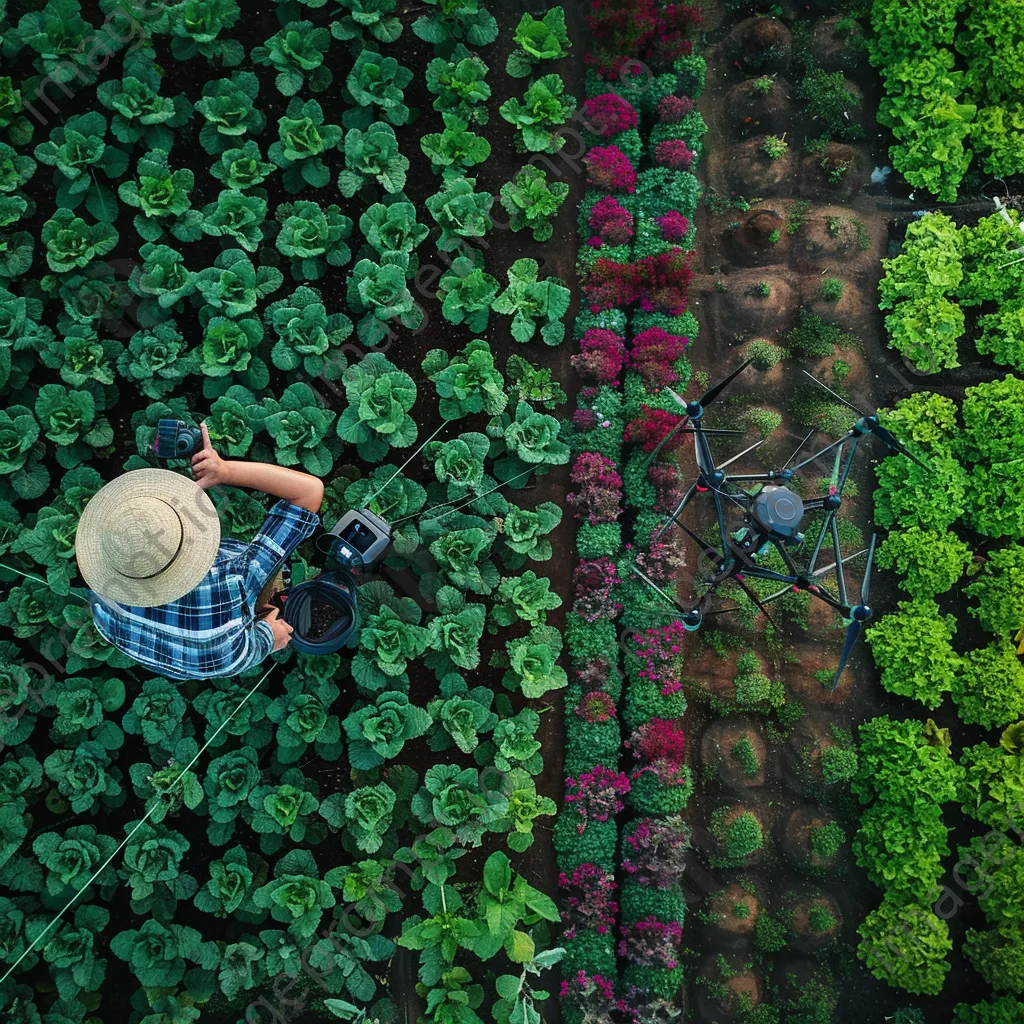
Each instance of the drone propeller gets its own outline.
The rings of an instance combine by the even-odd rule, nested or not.
[[[697,404],[704,408],[711,404],[722,392],[731,383],[753,362],[753,359],[748,359],[729,375],[717,384],[708,389],[702,397],[697,400]]]
[[[928,466],[908,449],[889,431],[881,425],[876,414],[871,415],[864,413],[807,371],[801,371],[845,406],[858,414],[871,434],[883,442],[889,449],[905,456],[913,461],[927,471]]]
[[[867,603],[877,535],[873,535],[869,546],[866,567],[860,593],[860,603],[850,609],[850,621],[832,685],[833,689],[837,686],[851,653],[872,615],[872,610]]]

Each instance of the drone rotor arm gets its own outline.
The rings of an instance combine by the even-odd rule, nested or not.
[[[696,492],[696,484],[693,484],[684,495],[676,509],[666,520],[658,532],[651,538],[656,541],[660,539],[666,531],[671,523],[681,526],[677,518],[683,511]]]
[[[830,444],[825,448],[799,463],[793,469],[794,473],[832,451],[836,448],[844,444],[851,438],[855,436],[854,431],[850,430],[838,440]]]
[[[844,571],[843,573],[841,547],[840,540],[836,518],[833,516],[830,523],[830,530],[835,561],[836,571],[836,578],[839,595],[839,598],[842,604],[847,604],[847,594]]]
[[[757,607],[777,634],[781,632],[777,624],[772,618],[765,607],[763,602],[749,586],[738,576],[734,576],[733,579],[740,587],[747,596]]]
[[[833,690],[837,687],[853,649],[860,637],[864,624],[858,620],[854,620],[849,625],[835,674],[833,678],[831,689]]]

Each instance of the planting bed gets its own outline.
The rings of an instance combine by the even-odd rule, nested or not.
[[[13,1024],[155,1024],[352,1021],[363,1024],[654,1024],[676,1020],[725,1024],[1020,1024],[1024,1019],[1024,875],[1019,814],[1024,791],[1024,505],[1017,468],[1024,455],[1024,275],[1017,178],[1024,137],[1016,70],[1022,36],[1016,3],[716,3],[704,9],[654,0],[600,0],[562,8],[471,0],[0,0],[0,976],[0,1016]],[[103,642],[88,621],[73,554],[76,517],[104,480],[149,465],[157,420],[205,421],[222,455],[298,466],[326,480],[324,523],[366,505],[394,526],[387,561],[359,578],[360,632],[339,656],[281,654],[239,678],[178,684],[143,671]],[[720,461],[760,441],[734,468],[751,473],[796,462],[840,435],[869,410],[929,469],[864,440],[838,516],[841,551],[859,590],[868,538],[877,533],[871,629],[833,688],[846,621],[805,592],[786,593],[763,614],[734,583],[723,586],[701,631],[687,632],[678,613],[706,590],[702,547],[664,524],[695,476],[693,451],[674,393],[692,400],[749,358],[752,363],[708,412],[707,425],[744,431],[711,440]],[[251,539],[266,511],[254,495],[214,493],[225,534]],[[801,469],[794,488],[821,494],[834,469],[831,456]],[[311,543],[295,558],[293,581],[314,576],[323,562]],[[685,511],[693,532],[715,536],[706,501]]]

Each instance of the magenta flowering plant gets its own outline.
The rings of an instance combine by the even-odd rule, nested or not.
[[[595,96],[585,101],[582,107],[583,125],[587,131],[605,138],[610,138],[622,132],[637,127],[638,117],[635,109],[628,101],[614,93],[609,92]]]
[[[596,380],[600,383],[618,386],[619,378],[626,356],[624,339],[611,330],[596,328],[591,328],[585,332],[580,341],[580,352],[571,357],[571,364],[580,376]]]
[[[678,966],[679,948],[682,936],[681,924],[677,921],[663,922],[651,915],[631,925],[623,923],[620,927],[621,939],[618,946],[618,955],[639,966],[671,969]]]
[[[685,735],[681,724],[676,720],[653,717],[633,731],[625,746],[632,751],[641,772],[651,770],[652,766],[659,771],[673,772],[683,765],[685,749]]]
[[[615,704],[610,695],[604,691],[599,689],[589,691],[582,695],[573,712],[589,724],[598,724],[608,721],[617,717]]]
[[[590,822],[605,822],[624,809],[623,797],[630,791],[630,783],[627,774],[598,765],[576,777],[566,777],[565,813],[577,815],[576,832],[583,836]]]
[[[588,219],[588,227],[593,234],[587,244],[593,247],[600,247],[606,244],[612,246],[626,244],[635,236],[635,222],[633,214],[623,206],[614,196],[608,195],[595,202]]]
[[[640,820],[624,838],[622,868],[631,879],[644,886],[665,889],[679,885],[686,869],[687,851],[690,845],[689,836],[681,819],[677,815],[666,818],[645,818]]]
[[[603,147],[592,147],[584,157],[589,185],[593,187],[609,191],[624,191],[631,194],[634,190],[636,181],[636,172],[627,156],[618,146],[610,145]]]
[[[629,354],[629,366],[640,373],[648,390],[657,391],[676,382],[678,377],[673,365],[684,353],[689,344],[689,339],[683,336],[670,334],[656,325],[641,332],[634,337]]]
[[[665,139],[656,144],[653,155],[655,164],[677,170],[690,170],[696,154],[680,139]]]
[[[683,242],[690,231],[690,221],[685,215],[673,210],[653,219],[661,231],[662,237],[666,242],[673,243]]]
[[[571,876],[561,872],[558,883],[563,911],[562,920],[565,926],[562,937],[564,941],[576,938],[580,931],[590,931],[599,934],[608,934],[615,921],[619,907],[614,898],[617,887],[613,874],[590,862],[585,862],[575,869]]]
[[[587,273],[583,281],[584,294],[591,313],[596,313],[610,309],[623,309],[635,303],[642,296],[642,284],[641,267],[634,264],[620,263],[600,257]]]
[[[668,95],[659,100],[657,111],[659,123],[675,123],[680,121],[695,108],[694,100],[689,97],[680,97],[673,95]]]
[[[615,522],[621,513],[622,479],[613,460],[594,452],[583,452],[577,456],[571,468],[570,479],[576,489],[566,496],[567,503],[575,509],[575,517],[579,519],[585,518],[592,525]]]
[[[634,652],[644,666],[638,672],[639,678],[647,679],[660,685],[662,693],[666,695],[676,692],[682,687],[678,677],[682,662],[682,644],[687,632],[681,621],[677,620],[664,626],[652,628],[633,636]]]
[[[559,991],[559,998],[566,1001],[580,1019],[591,1024],[605,1024],[612,1021],[612,1015],[618,1008],[614,995],[612,982],[599,974],[589,975],[582,969],[570,978],[562,981]]]
[[[689,265],[691,254],[679,248],[674,248],[669,251],[646,257],[640,261],[639,273],[641,308],[647,311],[656,311],[676,316],[686,311],[687,289],[693,275]]]
[[[622,583],[616,563],[606,555],[596,559],[582,559],[574,571],[573,582],[576,598],[572,607],[585,621],[592,622],[616,619],[623,608],[622,603],[612,599],[614,589]]]

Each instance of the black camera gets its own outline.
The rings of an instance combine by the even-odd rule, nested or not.
[[[160,460],[189,459],[203,448],[203,440],[201,430],[197,427],[190,427],[184,421],[169,419],[161,419],[158,423],[153,449],[156,458]]]

